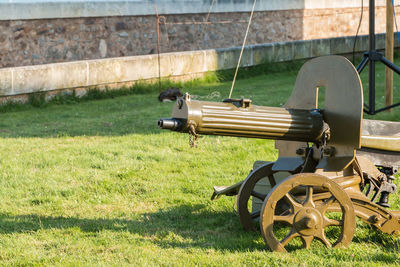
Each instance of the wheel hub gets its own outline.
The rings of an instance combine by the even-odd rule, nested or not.
[[[313,208],[309,207],[305,208],[300,209],[295,216],[294,220],[294,224],[295,228],[299,234],[306,236],[314,235],[318,231],[322,228],[322,217],[319,211]]]

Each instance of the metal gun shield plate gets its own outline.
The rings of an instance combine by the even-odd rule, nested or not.
[[[335,146],[335,157],[322,160],[318,168],[322,168],[328,171],[342,170],[351,164],[355,156],[355,149],[360,148],[361,126],[363,107],[363,96],[362,85],[357,71],[348,59],[340,56],[326,56],[313,59],[305,63],[299,72],[292,94],[284,107],[288,108],[305,109],[318,109],[318,99],[319,87],[325,87],[325,100],[323,112],[324,121],[330,126],[330,135],[329,146]],[[281,141],[277,141],[276,146],[278,149],[283,148],[278,161],[276,169],[282,169],[281,161],[285,160],[285,158],[296,158],[296,150],[305,143]],[[290,164],[291,159],[284,164]],[[293,165],[293,170],[297,167]],[[285,148],[284,143],[288,144]]]

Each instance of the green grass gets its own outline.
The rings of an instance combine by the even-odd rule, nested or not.
[[[400,239],[378,232],[365,224],[359,222],[353,242],[348,249],[327,249],[317,245],[310,250],[299,250],[286,254],[271,253],[267,250],[259,233],[249,233],[242,230],[238,218],[232,211],[235,198],[223,197],[216,201],[210,201],[213,185],[230,185],[245,178],[255,160],[274,160],[277,156],[272,141],[208,136],[200,139],[198,148],[190,149],[187,135],[157,130],[156,123],[159,117],[169,117],[173,103],[164,104],[157,101],[157,87],[146,94],[129,94],[135,91],[126,91],[125,96],[107,95],[108,99],[92,100],[107,97],[100,94],[88,101],[60,98],[56,102],[45,105],[40,101],[35,105],[11,106],[0,115],[0,265],[115,265],[175,265],[182,266],[205,265],[254,265],[261,266],[280,265],[375,266],[400,264]],[[294,84],[297,71],[287,69],[282,72],[271,71],[265,75],[254,76],[237,81],[234,97],[242,96],[253,99],[255,104],[278,106],[284,104]],[[197,98],[218,101],[227,96],[231,84],[210,79],[206,82],[180,84]],[[400,120],[399,108],[392,113],[380,114],[377,118]],[[400,200],[397,194],[390,199],[394,208],[400,208]],[[399,96],[399,80],[395,89]]]

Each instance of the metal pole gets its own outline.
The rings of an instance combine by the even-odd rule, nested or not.
[[[369,113],[372,115],[376,114],[375,113],[375,57],[376,48],[375,45],[375,0],[370,0],[369,3],[369,51],[370,55],[369,70]]]

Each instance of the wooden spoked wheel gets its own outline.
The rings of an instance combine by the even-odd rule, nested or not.
[[[282,252],[286,252],[286,247],[294,238],[301,238],[303,247],[308,249],[315,238],[320,241],[327,247],[332,247],[347,246],[351,241],[353,237],[355,228],[355,214],[353,205],[348,195],[338,184],[324,176],[318,174],[308,173],[301,173],[289,177],[277,185],[270,191],[263,204],[261,212],[260,226],[262,235],[268,247],[273,251]],[[322,191],[321,189],[329,193],[330,196],[323,201],[316,203],[313,200],[313,194],[314,190]],[[283,199],[290,205],[289,209],[283,212],[277,212],[277,203]],[[328,239],[325,231],[332,227],[337,228]],[[328,218],[328,210],[337,210],[335,218]],[[303,201],[299,201],[296,196],[296,192],[303,192]],[[283,234],[279,232],[281,224],[286,226],[286,232]],[[278,237],[280,233],[283,237]]]
[[[267,196],[267,192],[262,192],[256,191],[255,187],[258,182],[262,179],[267,177],[272,188],[276,184],[276,180],[274,176],[276,172],[272,170],[274,162],[270,162],[264,164],[252,171],[244,181],[241,186],[238,193],[237,198],[237,209],[240,221],[244,229],[248,231],[257,229],[254,225],[254,220],[260,217],[260,210],[257,210],[250,212],[249,207],[249,202],[251,197],[255,197],[263,202]]]

